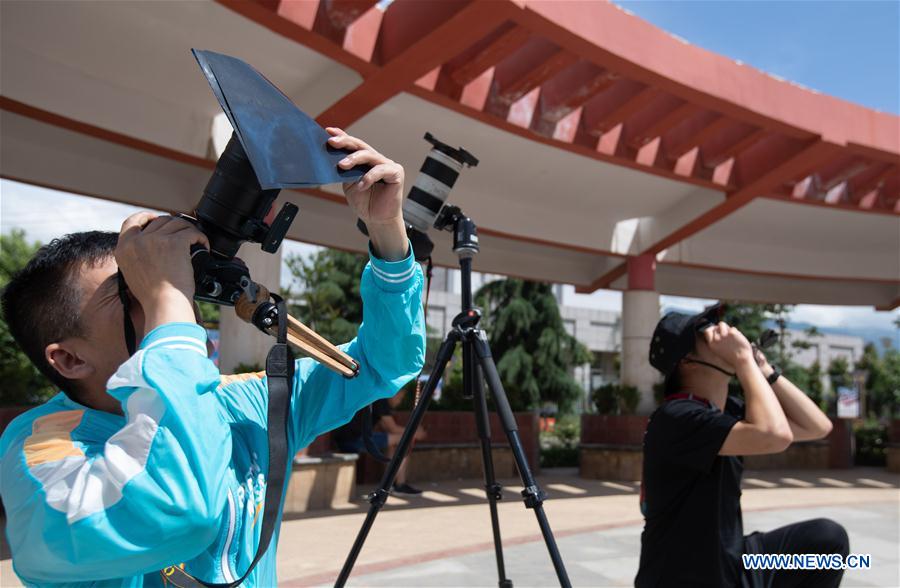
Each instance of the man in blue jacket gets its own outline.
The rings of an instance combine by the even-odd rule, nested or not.
[[[207,582],[229,582],[241,577],[257,551],[266,486],[267,458],[267,397],[264,373],[222,377],[207,356],[205,329],[196,324],[192,303],[194,280],[188,252],[193,243],[207,244],[205,236],[183,220],[140,212],[126,219],[119,234],[92,232],[69,235],[44,246],[3,292],[3,309],[12,334],[37,367],[62,390],[53,399],[13,420],[0,439],[0,491],[7,515],[7,531],[16,573],[29,586],[161,586],[160,569],[181,563],[190,575]],[[361,277],[364,318],[356,339],[342,348],[360,363],[360,374],[349,381],[309,359],[297,360],[288,431],[289,455],[310,443],[316,436],[348,421],[360,407],[393,394],[422,368],[425,344],[421,299],[422,275],[406,238],[402,217],[403,169],[360,140],[330,128],[332,146],[351,151],[340,167],[373,166],[360,181],[343,186],[350,206],[369,228],[371,259]],[[130,358],[122,335],[124,316],[116,285],[116,269],[121,269],[132,296],[130,315],[142,343]],[[269,550],[245,582],[249,586],[275,586],[277,533]]]

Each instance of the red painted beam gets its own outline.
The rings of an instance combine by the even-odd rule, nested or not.
[[[892,210],[896,213],[900,213],[900,172],[896,172],[888,175],[884,182],[880,192],[881,197],[885,204],[885,208]]]
[[[442,71],[442,75],[446,75],[452,82],[461,87],[471,83],[487,70],[496,65],[523,47],[532,35],[529,30],[511,23],[505,23],[491,34],[446,64]]]
[[[588,294],[602,288],[608,288],[614,282],[627,274],[627,263],[623,262],[596,279],[586,286],[576,286],[575,293],[584,293]]]
[[[822,141],[816,141],[798,150],[790,157],[784,159],[781,163],[726,197],[725,201],[702,214],[645,249],[642,253],[657,253],[695,234],[739,209],[755,198],[764,194],[799,176],[807,174],[809,170],[820,164],[833,154],[836,146]]]
[[[219,4],[283,37],[307,47],[356,71],[365,76],[378,69],[370,62],[342,49],[340,45],[312,30],[318,9],[318,0],[290,1],[284,0],[258,3],[245,0],[214,0]]]
[[[352,26],[366,13],[373,8],[378,0],[321,0],[317,2],[310,0],[301,1],[291,0],[282,0],[277,11],[284,15],[290,15],[294,21],[306,26],[312,13],[312,30],[338,45],[345,46],[344,42]],[[375,20],[380,23],[380,11],[376,11]],[[362,40],[362,45],[371,45],[372,41]],[[350,45],[358,45],[360,40],[355,40]],[[371,51],[364,58],[371,60]],[[377,24],[373,34],[377,35]],[[360,36],[357,31],[356,36]]]
[[[503,100],[514,102],[537,87],[577,61],[577,56],[562,50],[557,50],[553,54],[513,82],[506,86],[500,85],[498,91]],[[496,79],[500,80],[499,71]]]
[[[506,3],[474,2],[467,5],[399,53],[352,91],[327,109],[316,118],[322,125],[347,127],[398,93],[407,89],[419,78],[451,58],[492,31],[508,16]],[[409,8],[411,15],[405,12],[393,19],[402,21],[403,26],[419,30],[414,17],[421,14],[422,4],[433,4],[412,2],[394,3],[385,15],[382,27],[382,37],[390,35],[390,30],[399,23],[391,24],[388,17],[393,9]],[[400,46],[400,41],[396,39],[383,43],[395,49]],[[403,28],[402,38],[406,38],[407,28]],[[427,19],[432,20],[434,16],[428,12]]]
[[[348,27],[366,12],[377,4],[379,0],[321,0],[320,5],[324,8],[324,12],[333,25],[341,29],[345,29]]]
[[[685,125],[685,129],[680,129],[666,137],[667,147],[666,151],[668,156],[674,159],[679,158],[702,144],[711,137],[718,135],[735,124],[732,120],[717,113],[708,112],[705,117],[699,117],[697,121],[691,125]]]
[[[546,121],[555,123],[579,107],[583,105],[594,96],[608,88],[618,80],[618,76],[612,72],[584,60],[579,61],[563,71],[542,85],[540,104],[541,118]]]
[[[607,112],[601,113],[596,112],[597,108],[590,103],[585,106],[585,125],[589,132],[596,133],[604,133],[625,122],[632,116],[648,106],[661,94],[657,88],[646,86],[639,88],[635,91],[621,100],[618,106]]]
[[[99,127],[32,106],[28,104],[0,95],[0,109],[70,131],[94,137],[101,140],[175,161],[192,165],[211,169],[215,167],[215,161],[199,157],[163,146]]]
[[[380,9],[371,8],[346,27],[343,32],[342,45],[345,51],[359,57],[367,62],[371,62],[374,54],[384,13]]]
[[[683,102],[665,114],[659,117],[643,129],[634,133],[628,143],[637,148],[663,135],[678,125],[684,122],[690,117],[700,112],[700,108],[693,104]]]
[[[740,154],[765,138],[769,133],[764,129],[750,129],[738,138],[732,141],[721,145],[716,149],[701,148],[701,153],[703,157],[703,163],[708,167],[713,168]]]
[[[548,137],[556,137],[558,123],[583,105],[594,96],[604,91],[614,84],[618,79],[616,75],[604,69],[582,60],[561,72],[542,85],[538,104],[531,129]],[[570,121],[572,125],[580,124],[580,118]],[[568,135],[574,136],[574,133],[564,133]]]
[[[684,177],[677,175],[674,171],[662,168],[648,168],[639,164],[633,160],[616,158],[596,149],[596,140],[590,145],[586,145],[576,139],[572,142],[563,142],[538,134],[499,118],[451,99],[442,94],[429,91],[417,86],[408,90],[412,95],[472,118],[484,124],[492,126],[505,132],[546,145],[572,152],[581,156],[628,168],[651,173],[657,176],[685,182],[698,186],[721,191],[721,187],[708,180],[697,177]]]
[[[874,190],[880,189],[889,176],[893,173],[897,173],[899,169],[889,164],[873,164],[870,169],[859,174],[850,180],[849,187],[849,193],[851,200],[858,204],[865,196]]]
[[[127,135],[105,129],[26,104],[0,95],[0,110],[10,112],[49,125],[162,158],[210,170],[215,167],[216,161],[198,157]],[[479,231],[485,234],[515,241],[557,248],[564,250],[620,258],[625,256],[610,251],[548,240],[534,238],[497,230],[487,227],[479,227]],[[339,204],[347,203],[345,197],[316,188],[296,190],[314,197]],[[65,192],[71,192],[72,188],[62,185],[41,184],[21,178],[5,175],[0,175],[5,179],[44,187]],[[114,198],[107,194],[78,192],[85,196],[121,202],[138,206],[146,206],[144,204],[122,198],[117,194]]]
[[[887,153],[900,153],[900,120],[897,116],[878,112],[832,97],[810,91],[723,56],[680,41],[664,31],[608,2],[571,2],[540,0],[516,0],[524,9],[515,16],[517,21],[574,53],[646,85],[657,87],[680,98],[754,126],[762,127],[802,140],[812,140],[819,135],[838,144],[854,142],[878,148]]]
[[[531,38],[523,47],[499,63],[495,67],[492,86],[485,110],[501,118],[507,118],[511,106],[548,80],[575,63],[578,58],[572,53],[562,50],[555,45],[539,38]]]
[[[866,170],[869,166],[869,162],[859,157],[842,150],[841,154],[825,165],[820,169],[817,172],[823,190],[828,191],[858,174]]]

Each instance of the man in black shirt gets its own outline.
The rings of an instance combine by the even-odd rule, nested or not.
[[[745,570],[741,556],[748,553],[835,554],[847,555],[849,547],[845,529],[829,519],[817,519],[783,527],[770,532],[744,536],[740,503],[743,455],[777,453],[785,450],[794,440],[820,439],[829,433],[832,423],[804,393],[779,374],[737,329],[719,321],[720,308],[718,304],[695,316],[669,312],[658,324],[650,345],[650,363],[666,376],[666,400],[651,416],[645,436],[641,508],[645,517],[640,564],[635,583],[639,588],[665,586],[766,588],[788,586],[830,587],[839,585],[843,570]],[[741,384],[747,404],[728,395],[728,380],[736,376]]]
[[[404,428],[397,423],[392,414],[392,407],[398,406],[405,392],[402,390],[390,399],[378,399],[371,406],[371,417],[368,406],[357,412],[351,421],[334,431],[332,435],[340,450],[349,453],[362,453],[366,447],[363,440],[364,430],[364,420],[371,418],[371,427],[372,439],[376,447],[381,450],[387,450],[386,456],[392,457],[402,435]],[[405,458],[400,466],[391,491],[393,494],[413,496],[421,495],[422,491],[409,484],[407,480],[407,462]],[[420,426],[415,435],[414,439],[418,441],[425,437],[425,429]]]

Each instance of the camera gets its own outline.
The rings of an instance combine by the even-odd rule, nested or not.
[[[234,133],[218,161],[192,217],[184,215],[182,217],[194,223],[209,238],[210,250],[195,245],[191,253],[196,285],[195,299],[226,305],[233,305],[243,292],[247,292],[252,300],[256,297],[251,291],[253,284],[246,266],[235,256],[244,241],[260,243],[263,250],[270,253],[277,251],[298,211],[294,204],[285,203],[277,214],[269,220],[273,205],[281,189],[262,189],[239,139]]]

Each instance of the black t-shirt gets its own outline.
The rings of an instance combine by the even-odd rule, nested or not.
[[[740,457],[719,456],[718,452],[735,423],[743,418],[743,402],[735,398],[729,398],[724,411],[693,399],[677,399],[664,403],[651,416],[644,439],[642,497],[641,507],[645,517],[639,570],[635,582],[636,587],[691,586],[733,587],[740,585],[743,536],[740,502],[743,462]]]
[[[337,443],[352,443],[361,438],[363,434],[363,427],[364,419],[369,417],[369,407],[367,406],[357,412],[349,422],[333,431],[332,436]],[[383,416],[387,416],[391,414],[390,405],[386,399],[379,399],[372,403],[372,425],[376,424]]]

